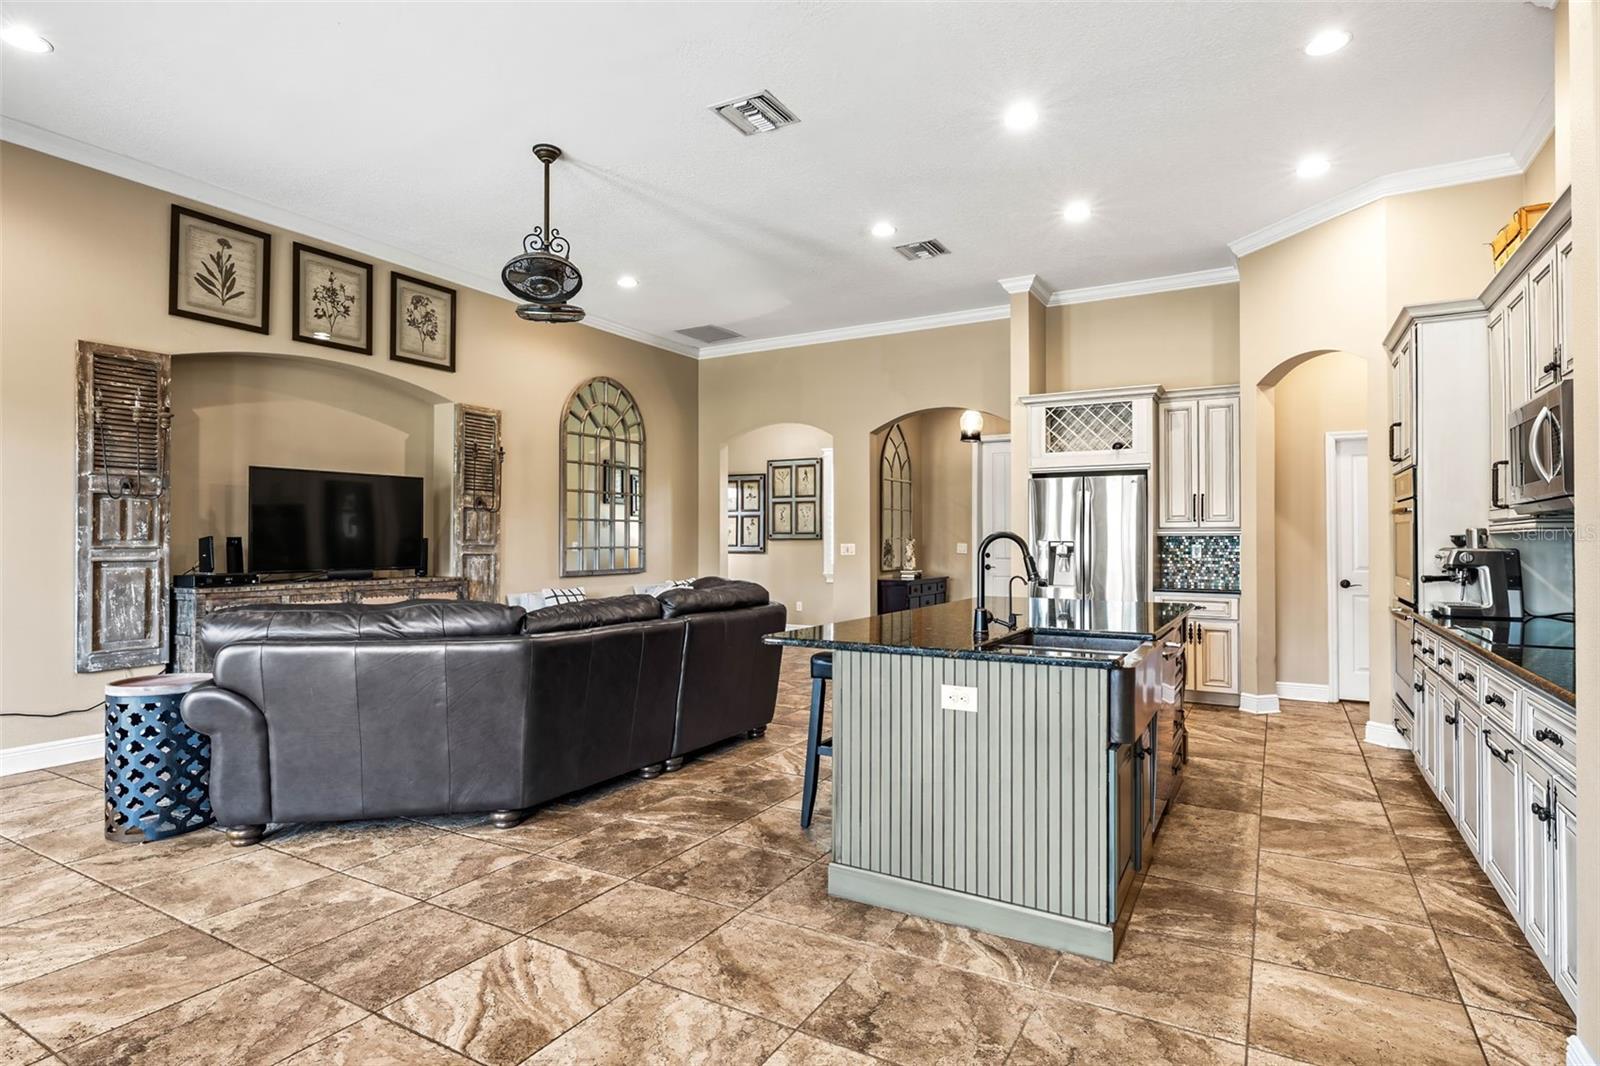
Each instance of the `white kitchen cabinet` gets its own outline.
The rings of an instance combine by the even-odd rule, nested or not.
[[[1482,862],[1480,825],[1481,815],[1481,791],[1479,776],[1482,768],[1479,756],[1482,719],[1476,710],[1463,700],[1458,702],[1460,744],[1457,754],[1460,781],[1455,812],[1456,824],[1464,841],[1475,856]]]
[[[1578,837],[1576,793],[1556,777],[1553,782],[1555,800],[1554,867],[1552,879],[1554,891],[1550,931],[1553,977],[1570,1004],[1577,1002],[1578,976],[1578,922],[1577,855]]]
[[[1240,416],[1238,387],[1175,390],[1158,404],[1157,523],[1158,531],[1231,530],[1240,528]]]
[[[1482,788],[1481,855],[1483,868],[1511,912],[1520,920],[1522,912],[1520,896],[1523,822],[1519,802],[1520,779],[1519,756],[1512,734],[1489,722],[1485,722],[1479,733],[1480,784]]]
[[[1490,448],[1491,505],[1489,519],[1490,525],[1517,518],[1507,501],[1510,449],[1508,431],[1507,347],[1509,334],[1507,306],[1508,298],[1503,299],[1490,310],[1487,321],[1490,400],[1489,444]]]
[[[1553,243],[1534,263],[1528,273],[1529,348],[1527,369],[1531,395],[1537,395],[1559,383],[1561,379],[1561,357],[1558,330],[1560,307],[1557,280],[1557,249]]]
[[[1570,378],[1573,368],[1573,345],[1569,343],[1569,326],[1572,304],[1572,264],[1571,255],[1574,245],[1573,231],[1570,226],[1556,238],[1557,312],[1556,339],[1561,365],[1561,376]]]
[[[1456,819],[1460,788],[1459,773],[1461,738],[1460,700],[1450,686],[1441,686],[1438,693],[1437,710],[1437,730],[1435,734],[1436,769],[1436,787],[1438,796],[1447,813]]]
[[[1416,735],[1413,748],[1415,762],[1426,780],[1437,794],[1438,788],[1435,769],[1436,763],[1434,733],[1434,723],[1441,684],[1432,672],[1425,671],[1423,678],[1423,691],[1416,717]]]
[[[1395,468],[1410,466],[1415,460],[1415,395],[1414,386],[1416,375],[1416,330],[1412,329],[1406,332],[1401,341],[1390,351],[1390,386],[1389,393],[1391,406],[1387,445],[1389,458]]]
[[[1221,695],[1240,692],[1239,679],[1240,654],[1238,622],[1199,621],[1193,625],[1193,640],[1188,653],[1188,687],[1191,691]]]
[[[1547,968],[1551,968],[1551,913],[1554,900],[1555,800],[1551,784],[1551,776],[1537,759],[1525,757],[1521,761],[1521,800],[1518,813],[1522,820],[1521,910],[1520,924],[1530,943]]]
[[[1027,396],[1020,401],[1029,411],[1028,435],[1031,471],[1039,472],[1150,467],[1154,458],[1154,421],[1156,401],[1161,386],[1152,385]]]

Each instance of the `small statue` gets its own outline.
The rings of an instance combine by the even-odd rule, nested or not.
[[[905,542],[903,558],[903,569],[910,571],[917,569],[916,558],[916,542],[915,538],[907,538]]]

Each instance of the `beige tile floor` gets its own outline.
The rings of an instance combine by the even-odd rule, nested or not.
[[[1291,704],[1273,718],[1199,709],[1191,713],[1193,762],[1140,894],[1118,961],[1108,965],[830,898],[825,893],[826,807],[808,834],[797,827],[808,679],[803,655],[787,660],[777,719],[763,739],[732,744],[655,781],[631,779],[545,809],[514,831],[496,831],[477,816],[276,829],[261,848],[233,849],[214,831],[135,848],[101,839],[98,764],[0,778],[0,1063],[486,1064],[613,1062],[1245,1064],[1484,1063],[1560,1064],[1573,1018],[1405,755],[1360,743],[1365,707]]]

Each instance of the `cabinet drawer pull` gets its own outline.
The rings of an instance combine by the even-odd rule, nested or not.
[[[1422,640],[1418,638],[1413,638],[1410,642],[1413,647],[1421,648],[1423,644]]]
[[[1439,655],[1436,659],[1438,665],[1445,668],[1453,668],[1453,659],[1448,658],[1443,655]]]
[[[1476,675],[1470,672],[1463,671],[1457,673],[1456,678],[1457,681],[1475,685],[1476,679]]]
[[[1400,719],[1394,717],[1393,722],[1394,726],[1397,732],[1409,739],[1410,735],[1410,731],[1403,726]]]
[[[1541,727],[1536,730],[1534,734],[1535,740],[1544,742],[1548,742],[1556,746],[1560,747],[1564,746],[1564,738],[1558,733],[1547,728]]]
[[[1494,747],[1489,738],[1493,734],[1488,730],[1484,730],[1483,734],[1485,746],[1493,756],[1506,765],[1510,766],[1511,758],[1509,750],[1503,751]]]
[[[1504,697],[1495,692],[1490,692],[1484,696],[1484,703],[1487,705],[1496,705],[1502,708],[1507,706]]]

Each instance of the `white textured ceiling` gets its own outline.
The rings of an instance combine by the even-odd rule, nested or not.
[[[554,217],[587,281],[579,301],[595,315],[656,336],[711,322],[760,338],[988,306],[1001,300],[995,279],[1037,273],[1049,289],[1079,288],[1230,265],[1228,242],[1385,174],[1513,152],[1550,104],[1552,14],[1530,3],[1189,3],[89,4],[5,3],[5,17],[33,25],[57,45],[53,56],[1,55],[0,109],[8,137],[25,142],[69,138],[91,157],[105,151],[167,172],[302,220],[310,232],[499,293],[498,272],[540,212],[533,141],[557,142],[569,154],[554,170]],[[706,106],[759,89],[770,89],[803,120],[771,135],[742,138]],[[1352,31],[1352,45],[1328,59],[1305,57],[1303,43],[1328,24]],[[1030,135],[1007,133],[998,117],[1017,98],[1036,100],[1042,120]],[[890,243],[940,237],[955,254],[933,262],[903,262]],[[1297,158],[1326,152],[1334,170],[1315,182],[1293,176]],[[1090,198],[1095,217],[1076,227],[1060,221],[1063,203]],[[900,227],[892,242],[865,234],[879,217]],[[624,272],[641,279],[633,292],[614,285]]]

